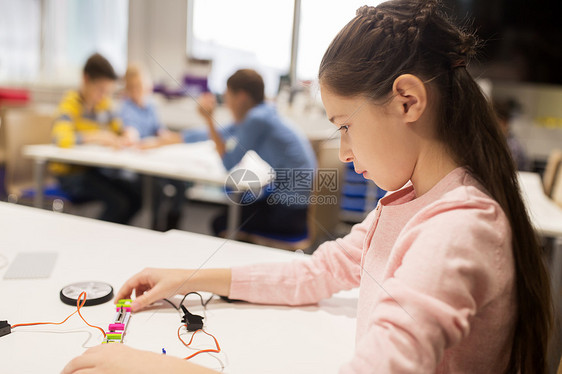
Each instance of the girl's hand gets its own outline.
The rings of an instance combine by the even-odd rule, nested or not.
[[[145,373],[149,374],[156,373],[197,373],[204,374],[217,372],[193,364],[175,357],[138,350],[130,348],[123,344],[117,343],[110,343],[100,345],[89,349],[83,354],[75,358],[68,363],[63,370],[61,374],[80,373],[84,372],[95,374],[113,374],[130,373],[141,374]]]
[[[117,294],[115,300],[130,298],[133,291],[136,297],[132,304],[132,311],[136,312],[159,300],[172,297],[178,294],[189,292],[188,285],[190,279],[194,273],[193,271],[181,269],[164,269],[146,268],[125,282]]]
[[[129,298],[134,290],[136,297],[132,304],[132,311],[136,312],[148,306],[152,303],[159,300],[172,297],[178,294],[185,294],[192,291],[205,291],[214,293],[219,295],[228,296],[230,291],[231,277],[231,269],[202,269],[196,270],[174,269],[163,269],[147,268],[138,273],[125,282],[117,294],[115,300]]]

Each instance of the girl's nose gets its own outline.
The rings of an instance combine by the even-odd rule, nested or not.
[[[340,141],[339,158],[341,162],[347,163],[352,162],[354,158],[353,155],[351,148],[347,143],[349,143],[344,139],[343,135]]]

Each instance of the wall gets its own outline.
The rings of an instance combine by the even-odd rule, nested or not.
[[[494,82],[492,92],[493,97],[501,99],[514,98],[521,106],[523,113],[512,121],[512,130],[524,145],[530,157],[541,160],[545,160],[553,149],[562,149],[562,86],[524,83],[510,83]]]
[[[175,84],[174,79],[179,79],[185,70],[187,59],[186,53],[188,12],[188,1],[168,0],[151,1],[147,0],[135,0],[129,2],[129,17],[128,52],[129,62],[141,62],[149,69],[155,83]]]

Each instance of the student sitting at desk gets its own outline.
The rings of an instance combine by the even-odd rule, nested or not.
[[[146,71],[138,65],[130,64],[125,74],[125,97],[121,104],[120,114],[124,127],[136,129],[140,140],[139,145],[143,150],[165,144],[165,139],[171,136],[171,132],[166,129],[159,120],[155,106],[148,95],[152,90],[151,81]],[[159,178],[155,178],[155,183],[153,187],[152,208],[152,228],[157,230],[164,231],[176,228],[180,222],[186,184],[180,181]],[[172,199],[167,199],[163,191],[166,185],[172,185],[176,191]],[[170,205],[166,213],[164,222],[160,222],[160,212],[163,205]]]
[[[243,69],[234,73],[227,81],[225,100],[227,106],[234,118],[234,124],[224,127],[214,121],[213,114],[215,106],[214,96],[209,94],[201,96],[199,112],[204,118],[208,128],[208,132],[185,132],[184,142],[191,142],[209,138],[213,140],[227,170],[233,168],[242,158],[248,150],[253,150],[275,170],[279,180],[281,172],[289,175],[287,188],[276,192],[295,198],[296,204],[289,204],[282,201],[275,203],[263,198],[249,205],[241,206],[241,230],[263,234],[290,235],[307,235],[307,200],[312,190],[295,191],[293,183],[296,171],[309,171],[308,175],[312,177],[316,164],[315,156],[309,142],[288,125],[272,106],[264,103],[264,83],[262,78],[255,70]],[[213,230],[217,235],[226,229],[227,221],[225,213],[213,221]]]
[[[551,292],[541,248],[519,192],[517,174],[492,109],[465,65],[475,53],[475,37],[452,24],[437,0],[391,0],[374,7],[364,6],[333,40],[321,62],[319,76],[322,98],[328,117],[341,132],[340,160],[354,163],[356,170],[385,190],[394,191],[380,200],[376,209],[344,238],[322,244],[310,258],[286,263],[260,264],[229,269],[147,269],[127,280],[115,298],[126,298],[134,291],[133,313],[158,300],[198,289],[260,304],[308,305],[329,297],[341,290],[359,287],[355,352],[339,373],[424,374],[545,374],[549,337],[553,332]],[[69,363],[62,373],[132,372],[207,373],[212,371],[181,360],[114,344],[95,347]],[[306,334],[306,326],[301,326],[299,333]]]
[[[123,129],[121,121],[113,112],[109,96],[113,90],[117,76],[111,64],[100,54],[94,54],[89,58],[84,66],[82,84],[79,90],[68,92],[59,105],[57,118],[54,123],[52,132],[53,140],[58,146],[66,148],[79,144],[98,144],[113,147],[119,147],[129,145],[137,140],[137,132],[131,129]],[[61,188],[70,198],[74,202],[93,201],[101,201],[104,205],[104,209],[99,219],[117,223],[128,223],[141,206],[141,199],[139,189],[131,182],[106,175],[102,169],[57,163],[52,163],[49,170],[57,177]]]
[[[242,231],[264,234],[298,236],[307,234],[307,216],[308,198],[312,190],[312,185],[301,189],[293,188],[297,170],[306,177],[312,178],[316,163],[315,156],[309,142],[299,134],[280,117],[274,108],[264,102],[264,83],[262,78],[255,70],[243,69],[234,73],[227,81],[227,89],[225,95],[226,104],[234,119],[234,123],[223,127],[215,122],[213,115],[216,104],[213,94],[207,93],[199,98],[199,112],[206,120],[207,130],[187,130],[182,134],[182,138],[178,137],[173,141],[196,142],[211,139],[215,142],[217,151],[222,158],[225,168],[229,170],[239,163],[248,150],[253,150],[277,172],[279,181],[279,174],[286,177],[286,186],[273,182],[278,187],[274,192],[281,198],[276,201],[263,198],[249,205],[242,206],[241,213]],[[226,213],[216,218],[212,226],[216,235],[221,234],[225,229],[227,224]]]

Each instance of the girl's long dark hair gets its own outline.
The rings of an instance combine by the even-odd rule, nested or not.
[[[475,53],[477,41],[472,34],[459,28],[443,13],[437,0],[392,0],[373,7],[364,6],[357,11],[356,17],[347,24],[334,39],[324,55],[319,72],[319,81],[341,96],[363,96],[382,101],[391,94],[394,80],[400,75],[406,73],[415,74],[427,82],[428,89],[437,97],[439,120],[437,132],[442,142],[459,165],[463,165],[487,190],[503,209],[511,226],[518,314],[515,326],[513,345],[506,373],[536,374],[546,372],[546,358],[552,318],[552,306],[549,280],[542,258],[540,245],[521,198],[515,167],[505,140],[490,105],[465,67]]]

